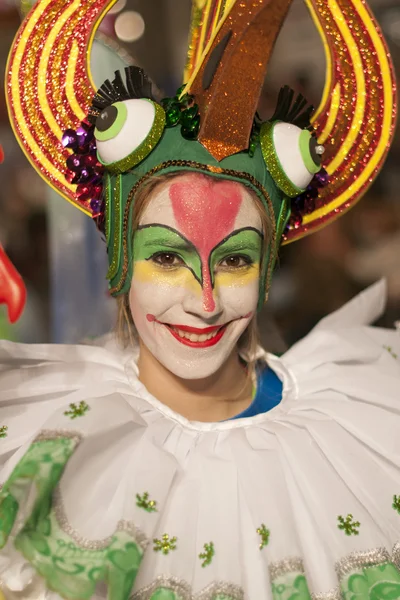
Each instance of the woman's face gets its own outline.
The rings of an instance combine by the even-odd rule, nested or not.
[[[155,190],[141,218],[134,236],[134,268],[129,300],[134,322],[141,340],[156,359],[177,376],[186,379],[199,379],[215,374],[229,357],[256,311],[259,291],[259,275],[262,245],[262,231],[261,220],[249,191],[241,184],[225,180],[219,180],[193,173],[177,177]]]

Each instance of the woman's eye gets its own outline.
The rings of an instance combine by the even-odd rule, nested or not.
[[[224,269],[228,268],[229,269],[236,269],[248,266],[252,263],[251,259],[249,257],[238,255],[234,255],[227,257],[220,262],[218,265]]]
[[[173,267],[178,266],[183,264],[183,261],[177,254],[164,252],[153,256],[152,259],[153,262],[164,267]]]

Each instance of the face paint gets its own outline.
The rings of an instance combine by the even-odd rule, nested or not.
[[[172,184],[170,190],[173,211],[179,229],[183,232],[198,250],[202,265],[202,279],[204,303],[205,310],[212,312],[215,308],[212,290],[212,279],[208,263],[208,259],[211,251],[232,229],[242,201],[241,190],[235,183],[228,181],[221,181],[217,187],[212,180],[203,178],[197,181],[196,186],[192,186],[190,182],[183,180]]]
[[[231,353],[256,310],[259,290],[259,268],[262,245],[261,221],[252,197],[245,187],[235,182],[220,181],[194,174],[180,176],[155,192],[140,220],[139,227],[134,236],[134,265],[130,299],[131,312],[140,337],[152,354],[167,368],[179,377],[193,379],[207,377],[219,369]]]

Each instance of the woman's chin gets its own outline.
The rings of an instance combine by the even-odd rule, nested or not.
[[[226,361],[229,355],[215,356],[214,353],[196,350],[189,354],[185,358],[173,356],[156,357],[167,370],[180,379],[189,380],[196,380],[208,378],[216,374],[221,368]]]

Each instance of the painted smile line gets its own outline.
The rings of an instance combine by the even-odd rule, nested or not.
[[[165,323],[159,323],[167,327],[171,334],[181,343],[194,348],[207,348],[216,345],[222,338],[226,330],[229,323],[222,326],[216,326],[204,328],[197,328],[186,326],[177,326]]]

